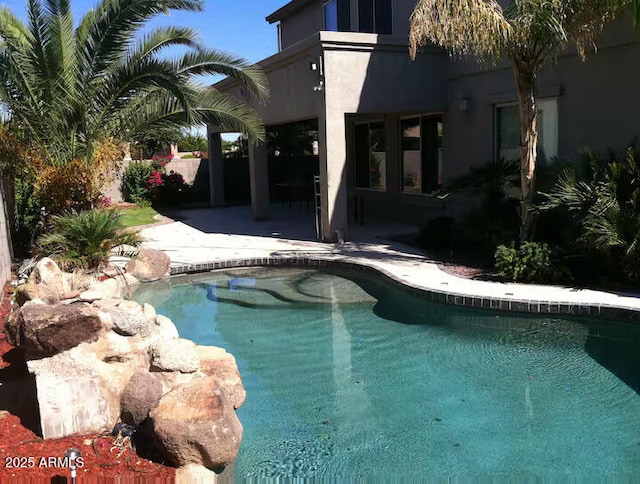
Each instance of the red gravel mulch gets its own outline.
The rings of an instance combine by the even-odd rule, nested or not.
[[[4,333],[0,333],[0,482],[57,482],[56,476],[63,478],[71,475],[62,458],[68,449],[77,448],[82,453],[82,467],[78,461],[78,482],[139,482],[172,483],[175,479],[175,469],[143,458],[128,448],[119,456],[121,448],[115,448],[111,452],[115,437],[95,434],[71,436],[67,438],[44,440],[36,435],[33,430],[39,431],[39,418],[35,401],[35,384],[26,370],[20,350],[10,345],[6,340]],[[4,321],[11,308],[11,286],[7,285],[2,294],[2,302],[0,306],[0,321]]]

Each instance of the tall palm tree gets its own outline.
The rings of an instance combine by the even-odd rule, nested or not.
[[[192,29],[183,27],[162,27],[142,35],[141,30],[150,19],[173,10],[203,11],[203,0],[103,0],[76,24],[72,16],[69,0],[28,0],[28,23],[23,23],[5,6],[0,6],[0,104],[9,115],[11,125],[31,143],[43,151],[49,163],[63,165],[74,159],[90,160],[101,139],[112,138],[127,141],[148,128],[213,123],[234,131],[240,131],[255,139],[264,139],[264,128],[258,115],[244,103],[204,85],[199,79],[203,75],[220,74],[238,79],[262,102],[268,97],[267,80],[260,69],[235,56],[205,47]],[[182,46],[186,53],[167,60],[161,53],[172,46]]]
[[[521,138],[521,201],[522,213],[520,235],[521,242],[527,240],[530,235],[532,223],[531,200],[534,190],[536,159],[536,147],[538,139],[536,98],[536,74],[544,64],[553,62],[559,53],[570,44],[574,44],[583,58],[606,23],[611,20],[621,9],[630,4],[630,0],[512,0],[504,10],[497,0],[418,0],[410,21],[410,54],[414,59],[419,47],[428,43],[433,43],[448,50],[452,55],[471,56],[483,61],[497,62],[505,58],[512,60],[519,110]],[[633,0],[637,8],[636,13],[640,19],[640,0]]]

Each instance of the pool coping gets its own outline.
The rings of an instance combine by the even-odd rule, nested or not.
[[[391,283],[433,302],[455,306],[479,309],[487,309],[496,311],[535,314],[571,316],[585,316],[629,322],[640,322],[640,308],[625,307],[621,305],[598,303],[567,302],[538,299],[521,299],[502,297],[473,295],[452,291],[440,290],[424,287],[365,260],[351,260],[304,255],[291,256],[269,256],[234,259],[224,259],[208,262],[189,264],[172,265],[169,275],[191,274],[223,269],[229,269],[247,267],[265,267],[280,266],[352,270],[356,272],[366,272],[384,276]]]

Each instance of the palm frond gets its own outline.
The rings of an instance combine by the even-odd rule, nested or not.
[[[513,28],[505,18],[500,4],[495,0],[419,0],[410,18],[410,54],[414,59],[419,47],[431,43],[444,48],[455,55],[470,55],[483,59],[496,59],[500,58],[512,35]]]

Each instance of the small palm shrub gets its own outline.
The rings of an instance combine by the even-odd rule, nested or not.
[[[525,242],[517,249],[512,242],[509,246],[503,245],[498,246],[495,253],[495,264],[501,276],[513,282],[527,282],[550,283],[566,280],[570,278],[568,271],[559,263],[557,255],[546,243],[530,242]]]
[[[546,193],[542,193],[543,201],[538,207],[541,212],[562,210],[568,213],[578,233],[578,248],[613,264],[614,274],[621,275],[626,282],[640,283],[640,151],[635,147],[629,147],[622,156],[611,152],[603,156],[588,151],[583,153],[576,162],[566,166],[560,171],[552,188]]]
[[[111,249],[124,244],[136,246],[140,243],[140,237],[135,233],[124,231],[121,220],[122,214],[114,210],[100,209],[53,216],[51,220],[51,232],[38,238],[36,250],[38,255],[52,257],[64,270],[85,269],[97,269],[107,264]]]

